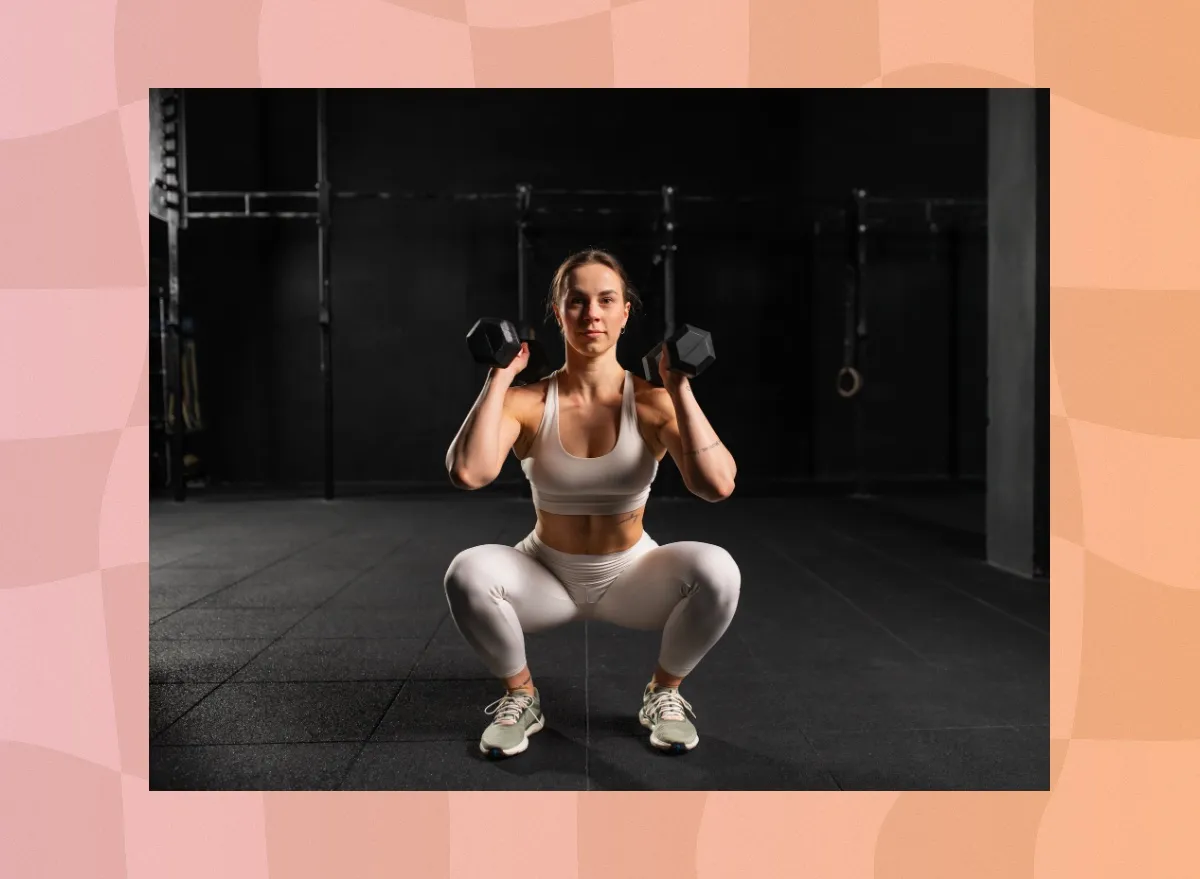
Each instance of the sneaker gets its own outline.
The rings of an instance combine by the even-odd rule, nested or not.
[[[668,687],[657,687],[652,683],[647,685],[643,695],[643,705],[639,712],[639,720],[642,725],[651,730],[650,741],[655,748],[673,753],[683,753],[695,747],[699,740],[696,728],[686,717],[685,710],[696,717],[691,705],[679,694],[678,688]]]
[[[479,749],[490,757],[512,756],[526,750],[529,742],[528,736],[541,730],[544,725],[544,716],[540,708],[540,695],[535,687],[533,696],[523,692],[509,693],[485,708],[485,714],[495,715],[495,719],[485,730],[480,741]]]

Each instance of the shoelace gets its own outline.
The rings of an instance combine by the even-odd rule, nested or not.
[[[649,712],[656,721],[686,721],[685,709],[695,717],[697,717],[691,705],[679,693],[678,689],[668,688],[655,689],[650,698]]]
[[[525,710],[533,704],[533,696],[521,693],[507,694],[489,705],[484,710],[487,715],[496,714],[493,722],[502,725],[511,725],[516,723],[520,718]]]

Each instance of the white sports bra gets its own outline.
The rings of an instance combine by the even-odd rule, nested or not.
[[[612,515],[634,510],[646,504],[659,462],[638,431],[633,378],[627,369],[623,386],[621,417],[616,445],[608,454],[593,458],[581,458],[568,454],[562,445],[559,430],[557,372],[550,377],[543,416],[527,457],[521,461],[522,468],[531,485],[534,507],[547,512],[572,515]]]

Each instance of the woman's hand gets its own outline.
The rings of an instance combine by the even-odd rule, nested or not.
[[[671,371],[667,345],[663,344],[658,362],[658,371],[664,387],[670,392],[679,388],[689,378],[683,373]]]
[[[514,358],[507,367],[493,367],[492,373],[510,385],[515,379],[526,367],[530,359],[530,354],[527,342],[522,341],[518,352]]]

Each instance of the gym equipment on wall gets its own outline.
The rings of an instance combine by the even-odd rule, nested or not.
[[[151,104],[151,213],[167,220],[168,254],[168,281],[163,303],[165,333],[160,340],[165,354],[165,395],[173,423],[184,422],[184,396],[180,332],[179,233],[191,220],[237,218],[301,219],[315,221],[318,233],[317,312],[324,411],[324,497],[333,499],[335,491],[333,443],[333,292],[330,252],[335,202],[345,199],[372,199],[401,201],[512,202],[514,192],[334,191],[328,176],[326,89],[316,89],[317,181],[313,191],[188,191],[186,165],[185,89],[153,89]],[[525,313],[530,217],[560,210],[576,213],[614,213],[608,205],[553,207],[533,204],[533,196],[575,200],[616,199],[657,204],[659,243],[653,262],[662,268],[664,339],[675,335],[675,260],[677,255],[678,209],[681,205],[782,204],[815,220],[813,228],[835,230],[841,218],[847,245],[843,362],[836,379],[839,394],[856,406],[856,438],[859,492],[867,489],[863,455],[865,407],[862,391],[869,379],[864,367],[867,337],[866,310],[862,279],[867,266],[866,236],[873,223],[866,215],[867,206],[888,203],[950,207],[971,204],[973,200],[869,197],[856,188],[850,206],[799,202],[785,189],[759,195],[682,193],[669,184],[656,189],[535,189],[529,182],[516,186],[518,336],[534,340],[535,329]],[[186,497],[183,431],[170,434],[170,479],[176,501]],[[193,205],[202,202],[236,202],[239,209],[194,210]],[[297,200],[315,200],[315,210],[294,209]],[[957,352],[950,352],[952,374],[957,368]],[[951,452],[950,468],[957,472],[956,457]],[[272,209],[282,199],[289,209]],[[952,410],[951,431],[957,418]]]
[[[167,423],[182,423],[183,383],[181,364],[179,256],[179,231],[187,225],[186,148],[183,89],[153,89],[152,96],[156,116],[161,118],[161,127],[151,127],[152,153],[161,156],[161,167],[156,171],[152,165],[150,204],[166,215],[168,263],[166,296],[162,302],[164,319],[160,327],[160,343],[165,352],[164,418]],[[186,495],[184,472],[184,435],[181,430],[168,433],[169,455],[167,469],[175,500],[182,501]]]
[[[866,279],[883,232],[927,236],[930,260],[946,263],[948,345],[946,358],[947,407],[946,476],[953,481],[961,477],[959,451],[961,420],[959,410],[961,359],[959,332],[960,265],[963,233],[970,229],[986,229],[986,201],[980,199],[871,196],[863,189],[853,189],[838,222],[814,223],[814,238],[825,230],[840,236],[843,243],[842,332],[842,361],[833,379],[837,394],[853,408],[855,495],[869,496],[872,478],[867,460],[868,438],[881,427],[871,419],[873,408],[869,369],[872,349]]]

